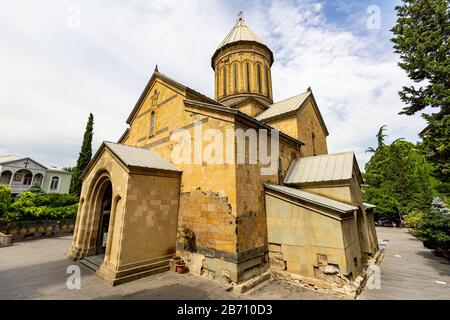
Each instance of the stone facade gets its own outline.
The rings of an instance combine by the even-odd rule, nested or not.
[[[66,255],[75,260],[100,253],[104,253],[104,260],[96,274],[112,285],[118,284],[169,269],[169,261],[176,254],[176,231],[178,220],[180,173],[149,169],[131,169],[124,165],[111,150],[103,146],[97,153],[87,170],[83,175],[83,185],[80,197],[80,204],[72,246]],[[102,245],[99,241],[102,208],[104,201],[105,191],[108,187],[112,188],[110,199],[110,214],[109,225],[104,252],[100,252]]]
[[[294,114],[264,123],[254,118],[272,104],[272,93],[270,69],[274,56],[266,45],[248,40],[230,42],[218,49],[211,60],[215,74],[215,101],[165,76],[156,69],[127,120],[129,127],[119,140],[119,145],[150,152],[177,166],[179,172],[158,169],[158,167],[138,168],[126,165],[119,156],[107,147],[101,148],[83,175],[83,188],[72,248],[68,253],[71,258],[76,259],[98,254],[102,206],[108,183],[112,186],[111,196],[112,202],[104,261],[97,274],[111,284],[117,284],[157,272],[168,270],[169,260],[177,254],[186,261],[189,269],[208,278],[247,288],[245,282],[258,283],[267,277],[269,267],[307,274],[312,277],[319,276],[327,264],[318,265],[319,255],[325,255],[328,265],[336,265],[344,275],[360,273],[362,267],[353,265],[354,255],[360,260],[361,252],[369,252],[376,242],[376,237],[369,236],[370,228],[361,227],[364,239],[369,239],[367,248],[354,250],[353,242],[359,244],[358,233],[352,215],[343,217],[329,209],[322,215],[310,212],[311,207],[291,209],[289,199],[275,199],[268,195],[264,187],[266,183],[281,185],[293,161],[304,156],[327,153],[326,137],[328,133],[313,98],[308,99]],[[271,164],[263,163],[258,156],[256,162],[250,160],[253,154],[258,154],[263,143],[259,135],[245,135],[250,131],[267,133],[269,141],[265,148],[271,151],[271,136],[279,137],[275,170],[262,174]],[[278,220],[277,215],[284,215],[286,210],[292,210],[290,219]],[[275,229],[281,223],[293,226],[289,230]],[[358,194],[359,185],[354,185],[353,189],[342,193]],[[213,142],[223,146],[223,150],[210,148]],[[354,196],[354,202],[361,203],[359,196]],[[244,132],[244,138],[237,136],[236,132]],[[319,268],[317,272],[310,268],[314,264]],[[262,72],[256,73],[259,65]]]

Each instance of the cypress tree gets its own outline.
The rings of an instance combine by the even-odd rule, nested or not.
[[[72,177],[70,189],[70,193],[79,196],[81,192],[82,181],[80,180],[80,176],[87,166],[90,161],[92,157],[92,147],[93,131],[94,119],[92,113],[90,113],[84,134],[83,140],[76,167],[72,170]]]

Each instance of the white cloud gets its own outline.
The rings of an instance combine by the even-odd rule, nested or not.
[[[181,82],[208,95],[213,96],[213,73],[210,66],[210,58],[216,47],[233,25],[235,15],[242,7],[228,2],[195,0],[187,1],[19,1],[3,4],[0,17],[0,153],[18,153],[30,155],[40,161],[61,166],[72,165],[76,159],[88,114],[92,112],[95,117],[95,147],[103,140],[116,140],[126,127],[125,121],[157,63],[161,71]],[[311,86],[331,133],[328,141],[330,152],[349,150],[356,150],[361,164],[366,160],[363,150],[375,141],[374,136],[380,125],[387,124],[391,138],[401,136],[414,140],[425,122],[396,115],[403,108],[396,91],[408,80],[396,65],[396,58],[389,47],[374,34],[361,35],[333,24],[324,16],[324,2],[311,3],[303,1],[257,1],[250,4],[245,13],[248,23],[273,49],[276,61],[273,67],[273,79],[275,98],[280,99],[296,94]],[[67,28],[70,5],[80,8],[80,30]]]
[[[337,26],[325,17],[322,5],[307,1],[272,1],[265,10],[258,9],[252,16],[259,21],[258,28],[262,29],[267,43],[275,50],[275,63],[272,69],[275,100],[279,100],[296,94],[311,86],[330,132],[328,140],[329,152],[336,152],[354,150],[362,168],[370,155],[364,153],[366,148],[375,143],[375,135],[381,125],[388,124],[388,134],[393,138],[404,137],[413,141],[417,141],[417,134],[426,124],[419,116],[411,117],[397,115],[404,106],[396,92],[409,81],[404,73],[397,65],[397,57],[393,54],[391,45],[382,31],[354,30]],[[365,15],[367,11],[361,10],[359,15]]]

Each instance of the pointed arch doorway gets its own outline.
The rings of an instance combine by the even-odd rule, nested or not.
[[[96,255],[104,255],[106,251],[107,241],[108,240],[109,228],[111,214],[112,194],[112,186],[110,181],[108,181],[104,192],[102,198],[99,215],[99,219],[98,232],[96,244]]]

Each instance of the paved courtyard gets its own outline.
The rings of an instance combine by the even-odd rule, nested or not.
[[[184,299],[266,299],[271,300],[286,299],[343,299],[334,295],[305,288],[276,280],[271,280],[243,294],[225,291],[220,284],[189,273],[184,275],[168,272],[145,278],[115,287],[110,286],[95,276],[93,271],[64,257],[64,253],[70,245],[71,237],[65,237],[15,243],[13,247],[0,248],[0,299]],[[446,260],[436,257],[417,240],[401,229],[381,228],[377,230],[380,244],[385,244],[385,257],[381,266],[381,289],[364,290],[360,299],[421,299],[425,298],[438,299],[450,299],[449,277],[450,273],[450,265]],[[74,264],[81,267],[81,289],[67,290],[66,282],[70,274],[66,273],[67,268]]]
[[[380,266],[381,272],[381,289],[365,289],[359,297],[361,299],[435,299],[439,300],[450,299],[450,262],[446,259],[435,256],[432,250],[423,247],[422,242],[414,237],[405,229],[383,228],[377,228],[378,240],[381,248],[385,247],[384,258]]]

